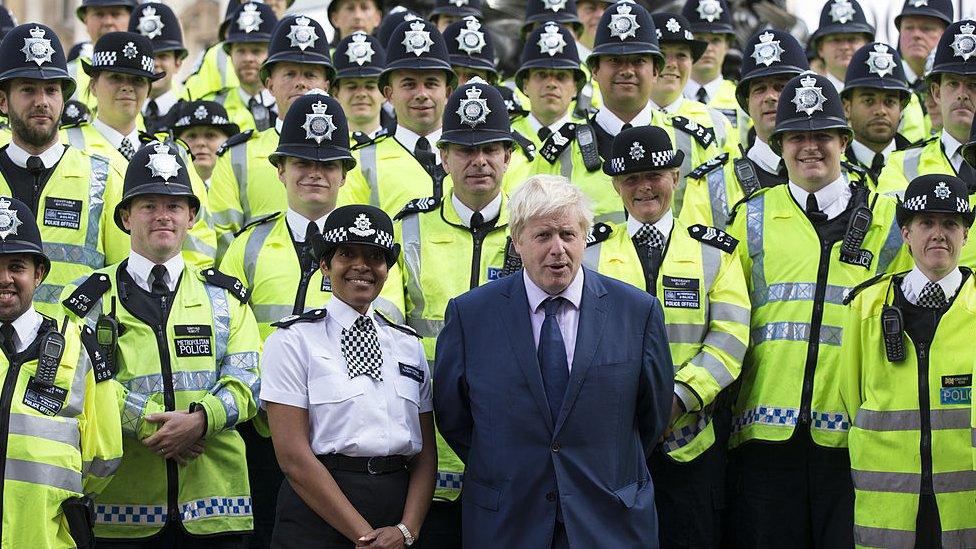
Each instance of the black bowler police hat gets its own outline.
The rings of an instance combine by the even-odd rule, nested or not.
[[[905,227],[917,213],[937,213],[960,214],[967,227],[972,226],[974,219],[974,213],[969,204],[967,184],[957,177],[944,174],[931,174],[917,177],[910,182],[905,191],[904,199],[898,203],[896,211],[896,221],[900,227]]]
[[[0,82],[18,78],[45,80],[62,80],[63,97],[69,97],[75,92],[76,84],[68,72],[63,49],[59,39],[53,30],[43,24],[31,23],[18,26],[6,34],[0,44],[0,77]]]
[[[663,12],[665,13],[653,13],[652,17],[655,27],[659,44],[668,43],[681,44],[689,46],[692,54],[693,62],[698,60],[707,48],[708,43],[704,41],[696,40],[691,31],[691,25],[684,16],[678,14]]]
[[[122,199],[115,208],[114,219],[117,226],[128,234],[122,222],[121,211],[129,206],[133,198],[144,195],[163,195],[188,197],[192,209],[199,210],[200,200],[193,194],[187,167],[176,145],[168,142],[152,141],[140,148],[129,161],[125,174]]]
[[[38,258],[45,266],[45,279],[51,268],[51,263],[44,251],[40,233],[36,220],[35,215],[26,204],[13,197],[0,196],[0,255],[29,254]]]
[[[749,39],[744,48],[739,81],[736,86],[736,99],[742,109],[748,112],[748,98],[750,82],[756,79],[770,76],[783,75],[796,76],[810,69],[804,48],[791,34],[780,30],[770,29],[757,32]]]
[[[510,120],[513,120],[520,117],[526,116],[530,113],[522,104],[517,97],[513,89],[504,85],[497,85],[494,87],[498,90],[502,97],[506,106]]]
[[[770,139],[770,147],[779,154],[782,136],[786,132],[806,132],[837,129],[851,136],[852,132],[847,122],[839,95],[836,89],[826,77],[811,72],[807,72],[791,79],[786,85],[781,93],[777,108],[776,125]]]
[[[735,35],[735,30],[732,23],[730,8],[726,0],[688,0],[682,10],[682,14],[690,23],[692,32]]]
[[[518,88],[524,91],[523,87],[531,69],[550,69],[573,70],[576,83],[577,92],[586,84],[587,76],[580,66],[580,61],[575,41],[571,33],[562,26],[553,21],[549,21],[533,30],[528,36],[522,51],[520,66],[515,75],[515,81]]]
[[[9,32],[18,25],[16,19],[13,15],[5,6],[0,5],[0,40]]]
[[[855,88],[867,88],[896,91],[901,92],[903,103],[907,103],[910,98],[911,91],[908,85],[901,58],[897,51],[889,45],[875,42],[867,44],[855,52],[848,66],[845,78],[845,88],[841,92],[841,97],[848,98]]]
[[[495,67],[495,52],[493,46],[491,34],[483,26],[481,21],[476,16],[467,16],[462,19],[451,24],[444,30],[443,35],[449,55],[451,65],[470,69],[486,71],[496,80],[499,73]]]
[[[381,44],[379,39],[359,30],[346,37],[338,43],[334,55],[334,65],[336,72],[333,82],[343,78],[363,78],[378,77],[382,72],[386,63],[385,49]]]
[[[451,15],[459,17],[469,16],[483,17],[483,8],[481,0],[436,0],[435,4],[429,15],[429,19],[433,22],[437,23],[437,18],[441,15]]]
[[[91,65],[82,60],[82,66],[86,74],[91,76],[104,71],[127,74],[146,78],[153,82],[165,77],[165,72],[155,72],[154,51],[150,39],[140,34],[128,32],[111,32],[102,36],[95,44]]]
[[[155,54],[167,51],[174,51],[180,59],[186,58],[188,52],[183,43],[183,35],[179,20],[171,8],[160,2],[148,2],[137,7],[130,16],[128,31],[134,33],[138,33],[150,39]]]
[[[926,79],[931,81],[944,73],[967,75],[976,75],[976,20],[961,20],[948,26],[941,37],[935,51],[932,69],[926,75]]]
[[[260,76],[263,82],[269,77],[274,64],[282,61],[323,66],[326,71],[326,77],[329,81],[335,76],[335,70],[329,52],[329,47],[324,30],[318,22],[304,15],[291,15],[285,17],[278,22],[273,31],[268,50],[268,55],[260,70]]]
[[[82,0],[81,4],[76,10],[76,16],[80,21],[84,22],[84,18],[85,12],[88,7],[104,7],[119,6],[128,8],[130,12],[136,8],[138,4],[137,0]]]
[[[281,135],[277,149],[269,157],[269,161],[277,167],[282,157],[289,156],[319,162],[327,162],[341,160],[347,170],[354,168],[357,164],[350,151],[350,141],[348,123],[340,104],[321,90],[310,91],[294,101],[286,114]]]
[[[269,43],[274,29],[277,24],[278,20],[271,7],[266,4],[257,2],[248,2],[238,6],[231,15],[226,25],[223,47],[226,53],[230,53],[231,45],[235,43]]]
[[[903,17],[908,15],[932,17],[941,20],[947,25],[951,24],[954,18],[954,9],[950,0],[905,0],[901,13],[894,20],[896,28],[900,29],[900,23]]]
[[[91,112],[87,105],[80,101],[72,99],[70,99],[65,102],[60,121],[60,126],[63,127],[77,125],[88,122],[92,120]]]
[[[321,235],[313,235],[312,241],[313,253],[318,261],[341,245],[364,245],[384,249],[388,266],[392,266],[396,261],[400,252],[400,245],[394,241],[393,223],[389,215],[375,206],[360,204],[341,206],[331,212],[325,222]]]
[[[660,50],[656,29],[652,17],[646,9],[630,0],[619,0],[604,11],[595,34],[594,47],[586,62],[591,68],[599,56],[612,55],[651,54],[659,70],[664,66],[664,58]]]
[[[513,142],[507,106],[501,94],[497,89],[479,78],[475,78],[452,92],[445,106],[443,117],[442,134],[437,143],[438,147],[450,143],[465,146],[474,146],[494,142]]]
[[[868,41],[873,41],[876,32],[874,27],[868,23],[862,8],[857,0],[830,0],[823,6],[820,17],[819,27],[808,40],[816,52],[818,40],[825,36],[833,34],[852,33],[868,35]]]
[[[178,112],[176,120],[172,127],[177,138],[184,132],[194,127],[205,126],[213,126],[229,137],[235,135],[240,132],[239,126],[229,121],[228,114],[224,106],[214,101],[200,100],[182,102],[177,105]]]
[[[971,126],[970,134],[968,142],[961,147],[960,152],[964,160],[972,167],[976,168],[976,118]],[[976,181],[968,182],[971,187],[976,187]]]
[[[639,172],[676,168],[680,166],[684,158],[684,152],[675,149],[666,130],[656,126],[636,126],[624,130],[614,137],[611,147],[611,153],[603,165],[603,172],[608,175],[615,176]]]
[[[394,31],[404,22],[409,21],[422,20],[419,14],[403,6],[397,6],[384,16],[380,24],[375,33],[385,51],[389,48],[389,41]]]
[[[550,21],[554,21],[561,24],[570,23],[579,35],[583,31],[583,26],[577,14],[576,0],[527,0],[526,5],[525,20],[520,31],[523,36],[527,34],[535,24]]]
[[[380,87],[385,86],[392,72],[399,69],[428,70],[443,70],[447,76],[448,86],[453,87],[456,83],[457,78],[450,64],[450,59],[443,36],[431,22],[424,20],[412,20],[401,23],[392,33],[387,46],[387,61],[386,66],[380,76]]]

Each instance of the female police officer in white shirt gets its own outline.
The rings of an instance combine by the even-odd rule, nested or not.
[[[337,208],[329,216],[314,246],[323,274],[331,278],[333,297],[326,307],[282,320],[265,343],[261,400],[268,413],[276,454],[287,480],[280,491],[272,547],[358,547],[397,548],[414,543],[433,495],[436,466],[430,375],[420,341],[410,328],[396,325],[372,307],[399,253],[390,219],[382,210],[365,204]]]

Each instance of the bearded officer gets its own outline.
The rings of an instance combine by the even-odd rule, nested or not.
[[[132,236],[129,258],[95,272],[65,289],[63,304],[69,312],[102,331],[103,340],[118,365],[117,378],[125,388],[120,393],[125,454],[114,481],[95,501],[95,530],[99,547],[240,548],[253,525],[244,446],[236,427],[255,415],[260,339],[254,317],[247,305],[248,292],[241,282],[212,268],[199,270],[185,263],[179,250],[200,205],[191,188],[187,168],[175,145],[156,141],[139,150],[128,165],[124,197],[114,210],[115,222]]]
[[[674,149],[664,129],[649,126],[626,129],[615,137],[610,158],[603,166],[627,209],[628,221],[612,227],[598,223],[585,252],[583,265],[647,291],[661,300],[675,374],[674,392],[669,426],[660,445],[649,455],[649,466],[655,485],[661,547],[718,547],[722,534],[722,506],[715,503],[724,501],[726,452],[730,422],[729,400],[720,395],[738,376],[749,339],[750,304],[741,263],[732,255],[738,243],[721,230],[696,224],[689,226],[671,213],[671,197],[679,183],[678,172],[683,153]]]

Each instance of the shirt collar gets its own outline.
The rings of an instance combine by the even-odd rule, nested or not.
[[[398,124],[394,136],[395,139],[409,151],[414,152],[417,142],[421,136],[402,125]],[[442,128],[439,128],[425,136],[430,144],[431,152],[434,153],[438,163],[440,163],[439,151],[437,143],[441,136],[442,132]]]
[[[56,133],[55,140],[53,144],[41,154],[35,156],[39,156],[45,168],[49,169],[58,164],[65,151],[65,147],[60,144]],[[32,155],[11,140],[6,150],[6,154],[15,165],[22,168],[26,168],[27,159]]]
[[[326,305],[327,315],[333,318],[342,328],[347,330],[351,328],[357,319],[361,316],[365,316],[374,322],[374,327],[376,327],[375,319],[373,319],[373,306],[370,305],[365,315],[362,315],[342,300],[337,296],[333,296]]]
[[[851,145],[852,150],[856,160],[865,166],[871,167],[875,154],[875,152],[860,142],[856,139],[853,139]],[[886,160],[889,157],[890,153],[897,149],[893,138],[882,152],[882,154]]]
[[[659,230],[664,237],[665,245],[669,240],[674,223],[673,212],[669,209],[658,221],[650,224]],[[646,224],[641,222],[632,216],[629,216],[626,225],[628,234],[632,239],[641,227]]]
[[[746,156],[758,164],[761,168],[770,173],[777,173],[781,162],[781,157],[775,153],[767,143],[757,138],[752,146],[748,151]]]
[[[952,164],[954,168],[958,171],[962,160],[960,150],[962,144],[951,135],[948,131],[942,130],[940,139],[944,148],[945,154]]]
[[[826,71],[826,77],[835,88],[839,94],[843,90],[845,86],[844,81],[840,80],[830,73]]]
[[[11,323],[15,333],[15,349],[18,353],[24,351],[35,339],[42,322],[42,318],[32,306]]]
[[[139,138],[138,127],[135,127],[128,135],[124,135],[109,126],[100,120],[96,118],[93,124],[94,128],[107,140],[114,149],[119,149],[123,139],[127,138],[135,149],[139,148],[140,142]]]
[[[705,87],[709,102],[717,96],[719,88],[724,81],[720,73],[716,78],[709,82],[704,84],[697,82],[690,77],[683,91],[684,98],[697,101],[697,94],[700,87]]]
[[[578,40],[576,43],[578,54],[580,60],[585,60],[592,54],[592,50],[580,42]]]
[[[906,275],[902,283],[902,290],[904,295],[912,304],[916,304],[917,299],[924,286],[931,280],[926,276],[916,266]],[[942,289],[946,297],[947,301],[952,299],[958,291],[962,281],[962,273],[957,267],[944,277],[936,282]]]
[[[659,106],[652,100],[648,101],[652,108],[660,110],[664,112],[669,115],[677,114],[679,110],[683,104],[685,100],[684,96],[679,96],[675,101],[668,105],[664,106]]]
[[[267,89],[263,89],[257,94],[252,96],[245,91],[243,87],[237,86],[238,95],[246,107],[248,106],[251,98],[256,98],[262,105],[270,108],[275,105],[275,99]]]
[[[156,264],[133,250],[130,252],[127,269],[136,284],[145,289],[150,289],[149,277],[152,269]],[[163,264],[167,272],[167,285],[170,291],[174,290],[181,274],[184,268],[184,262],[182,254],[178,253]]]
[[[821,212],[826,211],[832,204],[845,195],[850,185],[842,171],[837,179],[813,193],[817,200],[818,206]],[[807,197],[810,193],[791,181],[789,181],[789,188],[794,197],[797,201],[801,208],[805,208]]]
[[[471,218],[475,212],[466,205],[462,203],[454,193],[452,193],[452,203],[458,216],[465,227],[471,227]],[[500,191],[493,200],[480,210],[483,217],[483,221],[490,221],[495,219],[500,215],[502,198]]]
[[[150,98],[145,103],[142,110],[143,114],[147,114],[147,109],[150,101],[154,101],[157,105],[159,114],[162,115],[167,114],[174,105],[178,102],[178,98],[172,89],[165,92],[155,99]]]
[[[602,108],[595,114],[595,121],[608,133],[614,136],[620,133],[625,122],[623,121],[608,109]],[[651,101],[629,122],[633,126],[644,126],[651,125],[655,107]]]
[[[289,207],[286,211],[286,221],[292,236],[295,241],[300,243],[304,242],[308,225],[311,220],[300,214]],[[323,232],[324,224],[329,215],[328,213],[314,221],[320,233]]]
[[[535,133],[538,134],[538,132],[544,125],[535,117],[533,113],[530,113],[526,118],[527,122]],[[552,132],[556,132],[566,123],[570,121],[570,115],[568,111],[564,116],[552,124],[547,126]]]
[[[279,117],[277,117],[276,116],[274,128],[275,126],[275,131],[280,135],[282,131],[283,127],[283,119]]]
[[[552,296],[535,284],[528,275],[527,271],[523,271],[523,278],[529,303],[530,312],[535,313],[544,300]],[[581,266],[569,286],[557,295],[566,299],[575,307],[579,309],[582,296],[584,272]]]
[[[919,77],[911,67],[907,60],[902,59],[902,63],[905,73],[906,79],[910,86],[913,86]]]

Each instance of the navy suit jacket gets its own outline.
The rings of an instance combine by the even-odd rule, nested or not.
[[[537,358],[522,270],[510,276],[472,290],[448,303],[445,326],[438,337],[433,385],[435,416],[440,432],[466,465],[462,494],[462,530],[465,549],[508,547],[549,549],[559,503],[571,548],[650,548],[659,547],[653,485],[645,461],[669,421],[673,392],[673,371],[661,308],[656,299],[634,287],[585,269],[576,347],[568,386],[558,418],[551,418]]]

